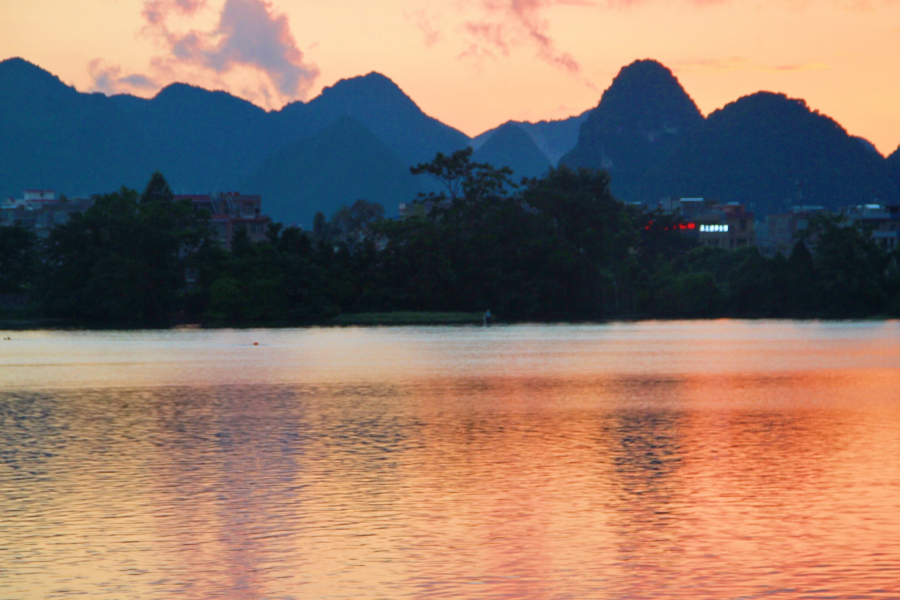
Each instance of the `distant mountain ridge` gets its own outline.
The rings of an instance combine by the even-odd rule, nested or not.
[[[408,166],[429,160],[439,151],[447,153],[467,146],[469,137],[427,115],[391,80],[377,73],[339,81],[308,103],[296,102],[271,113],[230,94],[179,83],[169,85],[150,100],[127,95],[83,94],[36,66],[19,58],[0,61],[0,195],[14,196],[31,187],[51,188],[74,196],[111,191],[122,185],[141,187],[153,171],[160,169],[178,192],[197,192],[239,188],[255,178],[266,163],[273,180],[283,183],[284,175],[272,173],[270,159],[302,140],[317,140],[337,122],[350,118],[385,146],[376,152],[357,152],[345,146],[318,143],[312,145],[333,156],[316,156],[316,165],[335,168],[314,173],[320,189],[341,189],[340,182],[348,176],[344,155],[371,159],[396,171],[398,163],[408,180]],[[291,222],[304,222],[305,205],[294,210],[281,204],[280,216]],[[350,139],[373,141],[356,130],[356,136],[348,136],[346,127],[333,130]],[[388,212],[400,202],[411,200],[406,196],[387,201]],[[385,173],[374,179],[382,182],[396,176]],[[321,198],[323,210],[333,204],[330,198]],[[371,172],[371,165],[359,165],[361,171]]]
[[[518,123],[508,122],[493,131],[491,136],[473,153],[473,161],[490,164],[496,166],[507,166],[514,170],[513,180],[517,181],[523,177],[533,178],[542,176],[548,172],[551,166],[551,162],[535,143],[530,135]]]
[[[654,200],[666,196],[713,196],[750,205],[762,216],[800,202],[831,207],[848,204],[900,201],[900,147],[886,159],[866,140],[851,135],[831,118],[810,109],[804,101],[764,91],[741,98],[704,117],[669,68],[647,58],[623,67],[594,109],[568,119],[534,123],[510,121],[473,138],[425,114],[393,81],[378,72],[339,81],[309,102],[295,102],[271,113],[230,94],[179,83],[169,85],[152,98],[79,92],[48,72],[20,58],[0,61],[0,197],[20,195],[27,188],[50,188],[73,196],[112,191],[122,185],[141,188],[154,170],[163,171],[176,193],[233,190],[264,194],[264,208],[281,220],[308,225],[314,211],[333,212],[338,206],[361,198],[383,203],[389,215],[429,184],[409,175],[409,166],[472,145],[476,160],[514,168],[516,177],[541,175],[554,165],[609,169],[614,194],[625,201]]]
[[[620,70],[610,86],[603,94],[597,107],[590,112],[580,129],[577,145],[561,159],[561,163],[574,167],[606,168],[612,176],[612,191],[623,198],[633,197],[647,170],[670,155],[680,140],[702,125],[704,119],[699,109],[669,69],[654,60],[638,60]]]
[[[431,160],[437,151],[448,152],[465,147],[469,140],[465,134],[428,116],[392,81],[383,75],[374,72],[364,76],[341,80],[334,85],[324,89],[320,95],[307,104],[293,103],[280,112],[287,114],[298,110],[306,121],[321,130],[325,124],[329,124],[344,116],[351,117],[368,128],[400,157],[411,165]]]
[[[893,179],[896,185],[900,188],[900,146],[891,154],[887,157],[886,162],[888,169],[888,173]]]
[[[561,157],[571,150],[577,143],[580,126],[587,118],[591,111],[585,111],[579,115],[559,120],[545,120],[534,123],[523,121],[510,121],[480,134],[471,140],[470,144],[476,151],[489,140],[498,130],[509,125],[516,125],[529,135],[533,142],[553,166],[557,165]]]
[[[898,188],[889,176],[886,159],[849,134],[835,121],[810,109],[804,101],[769,92],[758,92],[741,98],[710,114],[701,128],[683,140],[675,152],[648,171],[637,194],[646,198],[664,196],[716,196],[728,201],[738,201],[751,206],[762,215],[787,211],[792,205],[813,204],[833,209],[847,205],[898,201]]]
[[[796,204],[813,204],[833,208],[853,204],[900,201],[900,159],[896,152],[887,160],[865,139],[849,135],[836,121],[809,108],[803,100],[792,99],[782,94],[760,92],[738,99],[704,118],[672,73],[656,61],[642,60],[623,67],[581,128],[576,147],[560,160],[565,166],[609,169],[613,193],[625,201],[653,201],[666,196],[704,196],[745,203],[760,216],[783,211]]]
[[[399,199],[413,200],[419,190],[418,182],[410,172],[407,163],[398,157],[389,146],[353,117],[343,116],[312,137],[299,139],[265,160],[241,187],[263,195],[266,213],[279,222],[311,224],[315,213],[321,211],[329,217],[343,205],[349,206],[359,198],[382,204],[388,216],[397,216]]]

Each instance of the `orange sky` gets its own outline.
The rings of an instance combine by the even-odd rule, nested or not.
[[[185,81],[210,88],[224,89],[272,109],[292,99],[309,99],[339,79],[378,70],[398,83],[426,112],[472,136],[510,119],[540,120],[566,117],[594,106],[620,67],[638,58],[656,58],[671,68],[705,114],[743,95],[764,89],[806,99],[811,107],[837,119],[850,133],[871,139],[883,154],[892,152],[900,141],[900,0],[357,0],[28,0],[4,0],[0,6],[0,58],[20,56],[47,69],[82,91],[127,92],[148,96],[172,81]]]

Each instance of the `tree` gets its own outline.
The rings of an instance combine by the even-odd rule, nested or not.
[[[771,262],[759,254],[758,250],[754,247],[749,247],[731,252],[741,260],[728,275],[728,289],[731,309],[741,315],[762,316],[769,315],[778,308],[773,305],[773,271]]]
[[[5,294],[23,293],[27,290],[33,277],[36,264],[37,238],[34,232],[19,225],[0,226],[0,293]]]
[[[359,199],[351,207],[343,206],[334,215],[331,222],[332,231],[352,250],[362,242],[371,233],[372,225],[383,219],[385,214],[385,208],[380,204]]]
[[[522,195],[524,205],[539,215],[546,228],[541,236],[547,245],[543,266],[546,276],[555,279],[555,285],[547,290],[554,296],[547,303],[571,317],[592,318],[606,313],[619,311],[628,304],[627,298],[634,298],[633,284],[635,263],[631,252],[640,244],[637,226],[639,215],[614,198],[609,189],[610,178],[607,172],[593,169],[552,168],[546,177],[529,181]]]
[[[315,213],[313,224],[313,235],[319,240],[331,240],[331,233],[330,226],[324,214],[320,211]]]
[[[455,151],[449,157],[439,152],[430,163],[421,163],[409,169],[413,175],[426,175],[438,182],[449,193],[449,197],[443,192],[425,196],[428,200],[447,199],[454,201],[463,198],[470,200],[480,199],[492,194],[497,195],[516,187],[511,178],[513,171],[507,167],[497,169],[488,164],[472,162],[473,148],[467,147],[466,149]]]
[[[823,216],[811,222],[803,234],[806,239],[814,240],[814,261],[816,277],[816,291],[823,310],[830,316],[856,316],[876,313],[883,310],[885,302],[885,272],[888,265],[888,258],[880,247],[872,238],[870,231],[849,225],[843,217],[831,217]]]
[[[69,222],[52,229],[45,247],[39,290],[39,299],[48,314],[89,322],[156,325],[166,323],[172,314],[183,308],[187,287],[186,272],[195,266],[199,249],[212,244],[209,230],[188,202],[140,201],[136,191],[124,188],[117,192],[99,197],[86,212],[74,214]],[[147,189],[158,189],[153,182],[162,180],[155,173]]]
[[[815,309],[816,291],[816,276],[813,258],[805,241],[801,239],[796,242],[787,261],[788,279],[788,287],[786,297],[787,307],[791,315],[806,315]]]
[[[174,199],[174,195],[167,181],[161,172],[155,171],[140,197],[140,203],[159,202],[166,202],[171,203]]]

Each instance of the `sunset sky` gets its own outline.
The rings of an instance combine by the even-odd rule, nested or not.
[[[887,155],[900,145],[900,0],[341,0],[2,0],[0,7],[0,59],[19,56],[41,66],[82,91],[126,92],[149,97],[174,80],[227,91],[267,108],[279,108],[290,100],[309,100],[340,79],[377,71],[389,76],[429,114],[473,136],[509,119],[534,120],[563,118],[593,107],[620,67],[640,58],[655,58],[671,68],[705,115],[744,94],[766,89],[806,99],[811,107],[836,119],[854,135],[864,136]]]

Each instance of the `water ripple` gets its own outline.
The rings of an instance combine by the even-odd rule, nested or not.
[[[646,325],[500,330],[500,349],[484,344],[483,330],[459,327],[438,336],[431,328],[375,331],[190,333],[187,341],[176,334],[81,334],[56,340],[68,353],[83,346],[82,373],[68,387],[65,380],[18,374],[19,387],[0,393],[0,598],[900,598],[900,373],[896,336],[891,324],[879,334],[866,324],[855,338],[842,326],[764,325],[766,336],[744,324],[659,324],[660,340],[652,342]],[[849,345],[843,362],[824,374],[814,364],[792,357],[791,369],[776,349]],[[745,340],[743,364],[688,370],[709,352],[730,353],[734,340]],[[640,340],[659,368],[634,367],[634,353],[616,359],[607,346]],[[242,339],[263,338],[277,350],[263,363],[237,367],[247,354]],[[168,385],[150,384],[172,355],[187,347],[198,362],[181,365]],[[376,367],[356,356],[337,379],[341,351],[380,347]],[[305,367],[287,341],[331,357]],[[113,373],[123,362],[141,384],[127,386]],[[54,333],[34,338],[50,348]],[[196,382],[184,381],[189,367],[198,373]]]

